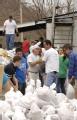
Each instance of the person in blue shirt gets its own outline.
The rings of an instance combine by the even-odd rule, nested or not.
[[[73,51],[72,46],[69,44],[65,44],[63,47],[63,51],[67,54],[69,58],[69,62],[68,75],[69,82],[74,86],[75,90],[75,96],[77,99],[77,53]]]
[[[28,71],[27,73],[28,68],[27,59],[23,57],[23,55],[22,48],[16,48],[16,55],[20,57],[21,59],[20,63],[20,67],[16,69],[16,77],[18,80],[18,85],[19,89],[22,93],[24,95],[25,94],[26,82],[26,78],[28,75]]]

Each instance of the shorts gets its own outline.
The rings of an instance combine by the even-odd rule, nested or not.
[[[3,86],[5,86],[7,82],[9,79],[9,78],[6,73],[5,75],[4,73],[3,78]]]

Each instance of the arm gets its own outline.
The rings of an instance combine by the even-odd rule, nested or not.
[[[74,72],[74,55],[71,55],[69,59],[69,65],[68,78],[71,79],[72,79],[73,75],[74,75],[73,70]]]
[[[32,67],[38,64],[41,64],[43,62],[42,59],[40,59],[34,62],[29,62],[29,65]]]

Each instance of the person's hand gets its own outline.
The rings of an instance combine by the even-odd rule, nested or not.
[[[41,58],[35,62],[38,64],[41,64],[42,63],[42,59]]]
[[[17,86],[14,86],[14,91],[16,92],[18,90]]]
[[[30,76],[28,74],[26,78],[27,80],[28,83],[30,80]]]
[[[19,37],[19,32],[16,32],[16,36]]]
[[[3,36],[5,35],[5,30],[2,32]]]
[[[73,76],[70,80],[69,78],[69,82],[71,85],[75,85],[75,78]]]

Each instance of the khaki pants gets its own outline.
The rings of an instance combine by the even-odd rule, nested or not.
[[[35,84],[35,89],[37,84],[37,79],[39,79],[39,73],[35,73],[29,72],[29,75],[30,79],[34,80]]]

